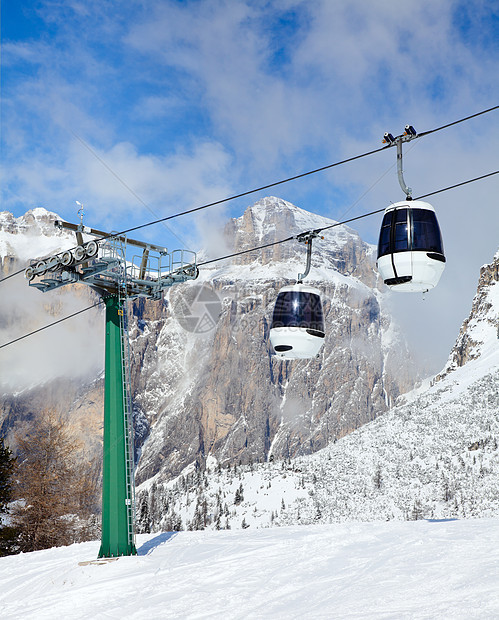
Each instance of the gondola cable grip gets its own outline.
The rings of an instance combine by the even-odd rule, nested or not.
[[[319,235],[319,231],[307,231],[309,232],[299,234],[296,238],[299,242],[303,242],[308,245],[307,250],[307,258],[306,267],[304,273],[298,274],[298,278],[297,282],[302,283],[304,278],[308,276],[311,266],[312,244],[313,239],[319,237],[323,239],[325,237]]]

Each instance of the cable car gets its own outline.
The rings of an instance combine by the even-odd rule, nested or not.
[[[443,272],[446,260],[444,254],[442,239],[434,208],[429,203],[416,200],[406,200],[389,206],[385,211],[382,223],[378,245],[377,268],[385,284],[395,291],[412,292],[424,292],[436,286]]]
[[[275,305],[270,333],[270,340],[275,352],[276,356],[287,360],[312,358],[317,355],[324,342],[325,336],[325,329],[320,291],[315,288],[300,283],[283,287],[278,294]]]

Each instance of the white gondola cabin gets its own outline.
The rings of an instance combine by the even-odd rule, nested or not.
[[[395,291],[410,292],[425,292],[437,285],[445,266],[445,259],[441,234],[434,208],[428,202],[407,200],[389,206],[385,211],[380,232],[378,248],[377,268],[385,284]]]
[[[317,355],[324,342],[325,332],[323,313],[320,291],[315,288],[298,283],[298,284],[283,287],[278,294],[275,305],[270,333],[270,340],[275,352],[276,356],[287,360],[312,358]]]

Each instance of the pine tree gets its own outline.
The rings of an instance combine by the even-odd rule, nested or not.
[[[215,522],[214,520],[216,530],[220,530],[221,528],[221,512],[220,512],[217,507],[217,511],[215,517]]]
[[[140,533],[151,533],[151,526],[149,510],[149,499],[147,491],[141,498],[138,505],[137,526],[137,531]]]
[[[413,520],[420,520],[424,518],[424,512],[423,507],[419,499],[416,499],[413,506],[410,519]]]
[[[3,438],[0,438],[0,513],[7,513],[8,505],[12,498],[12,476],[16,461],[12,454],[11,450],[5,446]]]
[[[3,438],[0,438],[0,514],[4,514],[8,513],[8,506],[13,497],[12,479],[16,464],[16,460],[12,455],[11,450],[5,446]],[[16,528],[9,525],[0,526],[0,557],[3,556],[17,553],[19,549],[17,544],[18,532]]]
[[[235,495],[234,504],[237,505],[244,501],[243,487],[242,482],[237,490],[236,489]]]
[[[201,504],[201,515],[202,519],[203,529],[205,529],[208,524],[208,506],[207,499],[203,497],[203,500]]]
[[[381,466],[378,466],[373,477],[373,482],[376,489],[381,489],[382,485],[383,479],[381,468]]]

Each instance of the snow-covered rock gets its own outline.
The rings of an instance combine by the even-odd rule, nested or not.
[[[378,277],[374,267],[374,248],[363,242],[355,231],[271,196],[249,207],[240,218],[229,221],[225,230],[226,253],[246,252],[225,263],[201,263],[200,279],[171,289],[168,297],[169,309],[160,318],[147,302],[136,315],[137,327],[132,333],[136,362],[134,376],[135,403],[150,433],[143,448],[137,476],[139,483],[154,476],[167,480],[179,474],[189,463],[213,455],[220,463],[243,463],[284,458],[314,452],[385,412],[400,394],[414,386],[414,373],[408,351],[390,315],[385,293],[378,289]],[[250,252],[246,250],[279,241],[309,230],[333,226],[314,242],[311,271],[306,281],[322,290],[327,336],[318,358],[287,363],[275,358],[268,339],[274,302],[280,287],[295,282],[299,272],[304,272],[307,246],[294,240]],[[190,306],[201,286],[220,303],[211,329],[193,333],[182,328],[182,309]]]
[[[477,290],[469,317],[464,321],[458,337],[445,367],[438,378],[444,377],[449,373],[475,359],[486,359],[489,354],[494,355],[497,350],[497,345],[499,337],[499,251],[491,263],[483,266],[480,271],[480,275]]]
[[[213,466],[208,471],[186,470],[180,478],[167,484],[143,485],[139,494],[139,527],[163,528],[181,520],[183,527],[196,527],[205,521],[207,527],[261,527],[301,523],[322,523],[357,520],[361,521],[466,518],[499,516],[499,341],[497,332],[499,304],[496,254],[493,263],[482,268],[477,292],[470,315],[465,321],[445,373],[404,396],[399,404],[377,419],[311,455],[264,464],[254,464],[236,468]],[[472,355],[460,365],[454,364],[454,352],[467,334],[474,342]]]

